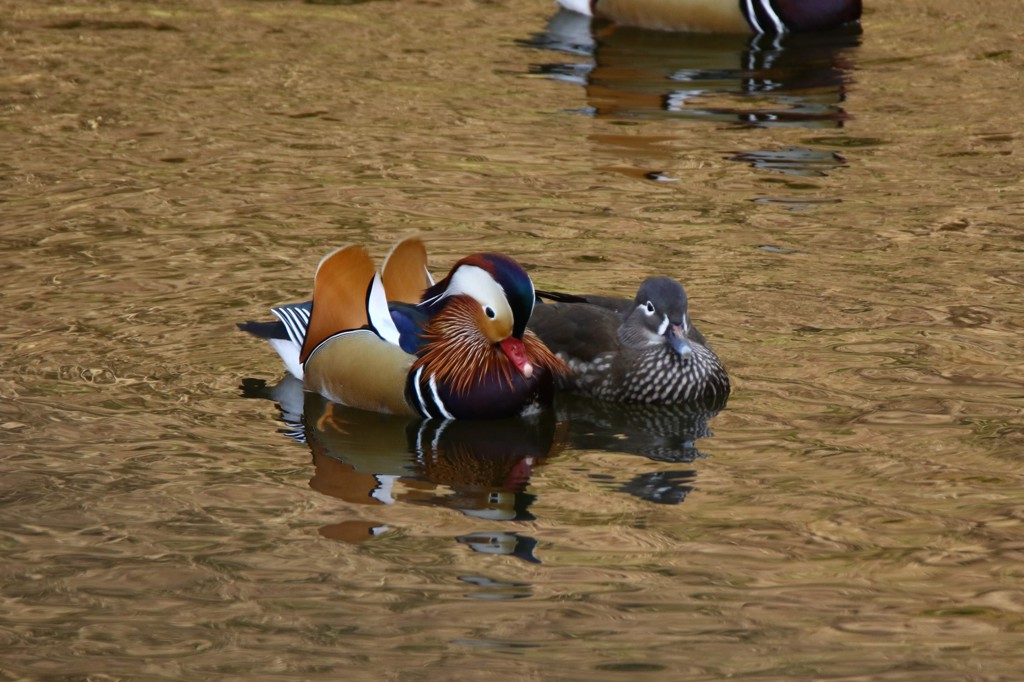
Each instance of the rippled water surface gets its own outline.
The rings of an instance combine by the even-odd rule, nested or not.
[[[1017,680],[1024,669],[1024,149],[1022,4],[871,0],[860,33],[780,41],[659,35],[570,22],[545,0],[514,2],[13,2],[0,0],[0,286],[5,322],[0,329],[0,673],[8,679],[722,679]],[[235,330],[234,323],[307,296],[319,257],[342,242],[363,242],[380,258],[396,238],[423,234],[436,273],[473,250],[505,251],[521,260],[542,288],[632,295],[643,276],[665,273],[687,283],[693,314],[731,371],[735,393],[720,414],[625,409],[565,399],[554,413],[499,425],[427,424],[350,412],[295,391],[269,348]]]

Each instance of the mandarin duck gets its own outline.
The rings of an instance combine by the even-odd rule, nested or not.
[[[656,30],[720,33],[772,34],[827,30],[859,19],[861,15],[861,0],[557,0],[563,8],[588,16],[609,20],[623,25]]]
[[[645,280],[632,301],[593,295],[580,296],[538,291],[540,297],[556,301],[537,306],[528,325],[558,357],[567,362],[571,374],[558,378],[558,387],[610,401],[653,404],[677,404],[681,403],[724,404],[730,390],[729,378],[723,365],[689,317],[687,297],[683,285],[669,278],[658,277]]]
[[[321,261],[315,275],[312,301],[271,309],[278,322],[246,322],[237,326],[269,341],[281,356],[291,374],[303,380],[305,388],[338,403],[370,411],[446,419],[495,418],[515,415],[531,404],[551,402],[553,377],[568,370],[526,326],[535,302],[534,285],[525,271],[513,260],[501,254],[479,253],[459,260],[444,279],[435,284],[427,271],[425,249],[419,239],[406,239],[393,249],[379,274],[365,248],[351,245],[334,251]]]

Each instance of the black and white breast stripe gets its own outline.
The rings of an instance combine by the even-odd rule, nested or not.
[[[786,32],[786,26],[772,5],[771,0],[740,0],[741,11],[751,28],[757,33],[778,34]]]
[[[305,339],[309,324],[312,308],[312,301],[273,308],[271,312],[279,319],[284,326],[289,339],[301,347]]]
[[[451,419],[455,418],[443,401],[440,396],[434,374],[425,374],[424,367],[420,367],[414,374],[410,375],[411,391],[407,391],[408,396],[413,402],[416,409],[423,416],[444,419]]]

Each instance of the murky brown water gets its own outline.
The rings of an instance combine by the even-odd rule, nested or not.
[[[1022,4],[870,1],[862,35],[782,44],[611,32],[596,47],[561,24],[548,28],[553,2],[323,3],[178,0],[170,3],[0,2],[0,295],[5,312],[0,361],[0,671],[10,679],[628,679],[1018,679],[1024,667],[1024,186]],[[232,325],[308,294],[314,264],[334,245],[359,240],[381,255],[398,236],[424,233],[438,271],[471,250],[502,250],[522,259],[541,287],[631,294],[646,274],[673,274],[689,286],[694,314],[732,372],[735,396],[718,416],[608,413],[593,405],[566,403],[555,417],[504,431],[505,449],[477,431],[365,418],[307,403],[315,427],[289,438],[274,403],[243,396],[242,379],[278,380],[277,356]]]

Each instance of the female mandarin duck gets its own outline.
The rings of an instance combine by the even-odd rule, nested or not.
[[[727,33],[780,33],[825,30],[858,20],[861,14],[861,0],[557,0],[564,8],[582,14],[610,20],[624,25],[657,30]]]
[[[687,296],[682,285],[669,278],[657,277],[643,281],[634,301],[597,296],[579,296],[538,292],[542,296],[559,302],[537,305],[529,326],[559,357],[568,363],[571,374],[560,379],[558,386],[606,400],[633,403],[664,404],[683,403],[724,404],[730,390],[729,378],[723,365],[689,318]]]
[[[515,415],[531,403],[551,401],[553,377],[567,369],[526,327],[535,301],[534,287],[527,273],[512,259],[498,254],[477,254],[458,260],[446,278],[434,285],[427,270],[425,249],[418,239],[401,241],[388,257],[381,274],[376,273],[367,250],[357,246],[346,246],[326,256],[317,268],[312,301],[272,309],[279,322],[239,324],[239,328],[271,341],[292,374],[303,380],[305,388],[336,402],[371,411],[442,418],[494,418]]]

